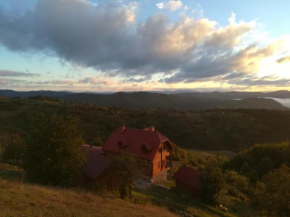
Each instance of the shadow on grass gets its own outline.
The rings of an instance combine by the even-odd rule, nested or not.
[[[22,181],[23,179],[23,175],[24,173],[22,168],[21,167],[8,164],[0,164],[0,180],[17,181]]]
[[[165,207],[172,212],[180,214],[184,214],[181,216],[189,216],[188,214],[192,214],[190,216],[215,216],[228,217],[233,216],[222,212],[213,207],[203,203],[198,200],[193,198],[189,195],[176,189],[170,189],[158,186],[152,186],[146,190],[142,189],[134,188],[134,192],[135,202],[138,203],[145,204],[150,203],[156,205]]]
[[[238,200],[231,201],[231,202],[228,206],[228,207],[236,216],[241,217],[259,217],[259,216],[251,206],[250,204],[246,203],[243,201],[236,199]]]

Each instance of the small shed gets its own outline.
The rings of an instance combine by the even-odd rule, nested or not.
[[[185,166],[181,166],[178,170],[173,176],[173,177],[175,180],[175,185],[176,187],[185,191],[189,193],[193,196],[199,196],[201,192],[201,189],[198,174],[198,170],[190,168]]]
[[[117,190],[119,187],[116,177],[110,176],[106,171],[109,165],[109,160],[107,156],[105,156],[105,154],[101,147],[97,147],[88,145],[83,145],[82,147],[87,153],[87,164],[83,167],[83,172],[86,178],[85,181],[85,185],[96,184],[101,186],[105,186],[108,190]]]

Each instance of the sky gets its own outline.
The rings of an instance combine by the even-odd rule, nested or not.
[[[95,92],[138,91],[188,90],[207,91],[263,91],[290,90],[290,12],[290,0],[246,0],[242,1],[234,0],[146,0],[140,1],[118,0],[113,1],[107,0],[0,0],[0,89],[27,90],[62,90],[80,92],[84,91]]]

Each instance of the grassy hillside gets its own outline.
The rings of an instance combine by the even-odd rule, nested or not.
[[[69,190],[49,188],[21,183],[0,180],[0,187],[1,191],[0,196],[1,217],[37,217],[41,216],[52,217],[68,216],[73,217],[87,217],[94,216],[105,217],[124,216],[131,217],[136,216],[140,217],[153,216],[157,214],[161,217],[174,217],[175,215],[164,208],[149,205],[145,206],[131,203],[117,198],[108,196],[106,197],[101,197],[88,193]]]
[[[153,186],[147,190],[133,187],[133,203],[128,201],[119,199],[117,195],[111,193],[105,192],[101,196],[78,189],[71,189],[55,188],[24,183],[23,176],[23,171],[20,167],[4,164],[0,164],[0,206],[1,208],[0,217],[43,216],[75,216],[79,217],[96,216],[100,216],[104,217],[109,216],[139,216],[137,217],[148,216],[177,216],[173,213],[178,213],[178,216],[213,217],[238,217],[257,216],[255,212],[248,203],[237,198],[231,197],[225,191],[221,195],[219,200],[229,208],[229,212],[225,213],[213,206],[208,205],[192,198],[184,192],[158,186]],[[170,178],[166,186],[174,187],[174,181]],[[199,157],[207,157],[212,154],[204,153],[200,156],[200,152],[195,152]],[[172,173],[168,174],[171,177]]]
[[[237,151],[257,143],[279,142],[290,138],[290,111],[234,109],[235,110],[215,110],[196,112],[159,109],[124,109],[116,107],[100,107],[87,104],[81,104],[57,102],[45,100],[19,99],[0,98],[0,142],[5,145],[5,141],[10,133],[19,133],[23,139],[29,138],[33,124],[39,112],[50,115],[55,113],[59,115],[72,115],[80,118],[83,135],[87,143],[93,142],[94,137],[100,137],[103,143],[112,131],[124,124],[129,127],[136,128],[144,128],[153,124],[159,131],[166,135],[175,143],[181,147],[193,149],[212,150],[226,150]]]

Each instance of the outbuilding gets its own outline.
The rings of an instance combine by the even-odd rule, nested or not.
[[[190,194],[193,196],[199,196],[201,192],[201,188],[198,175],[198,170],[190,168],[185,166],[181,166],[178,170],[173,176],[173,177],[175,180],[175,186],[180,189],[181,189]]]

